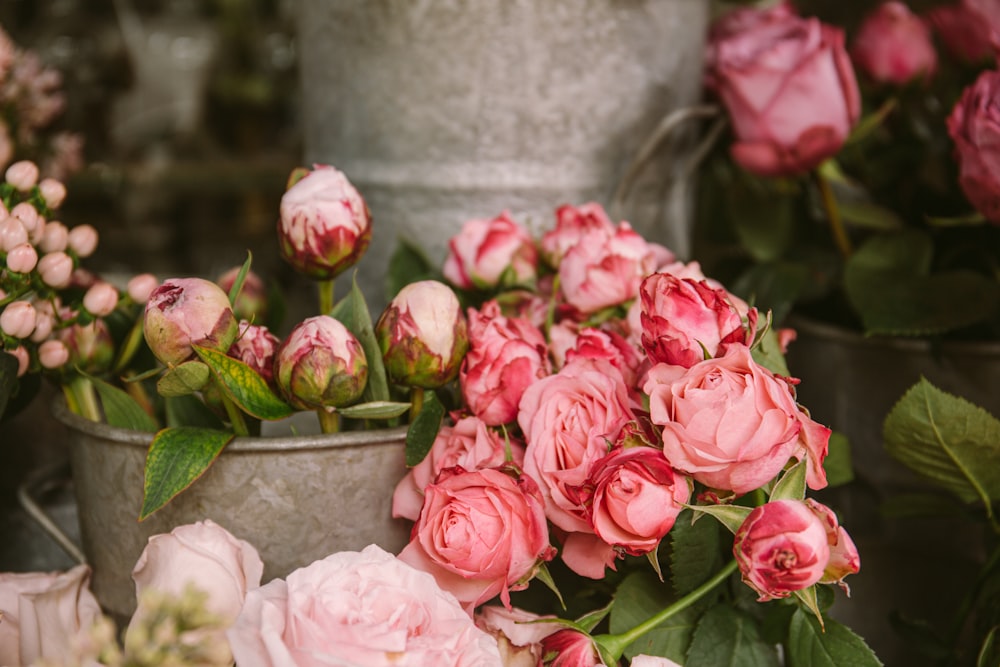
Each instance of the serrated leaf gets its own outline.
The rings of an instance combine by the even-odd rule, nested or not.
[[[763,640],[755,619],[747,613],[727,605],[717,605],[703,614],[696,627],[692,639],[691,645],[684,663],[685,667],[717,667],[721,665],[753,665],[757,667],[779,667],[781,663],[774,647]]]
[[[654,575],[647,571],[635,571],[624,578],[617,588],[609,621],[610,632],[618,634],[628,631],[650,618],[676,600],[670,597],[669,587],[658,581]],[[639,654],[655,655],[667,657],[679,663],[683,663],[700,610],[689,607],[672,616],[659,626],[649,631],[625,649],[624,654],[630,658]]]
[[[368,380],[361,398],[362,402],[390,401],[390,397],[388,381],[380,349],[375,335],[371,316],[363,294],[357,283],[357,276],[355,272],[350,292],[336,304],[331,312],[332,316],[343,324],[360,342],[368,363]]]
[[[188,361],[165,371],[158,380],[156,387],[159,394],[165,397],[174,397],[192,394],[202,389],[209,380],[211,373],[208,366],[199,361]]]
[[[407,467],[413,467],[420,463],[429,451],[439,431],[445,411],[444,407],[434,391],[426,391],[423,405],[420,411],[411,423],[407,432],[405,455]]]
[[[846,435],[835,431],[830,435],[828,453],[823,462],[823,467],[827,477],[828,489],[849,483],[854,479],[854,473],[850,443]]]
[[[105,422],[112,426],[137,431],[155,433],[159,427],[154,418],[147,413],[133,397],[123,390],[95,377],[87,376],[97,392],[100,398],[104,414]]]
[[[787,653],[789,667],[877,667],[883,665],[865,642],[845,626],[832,619],[826,619],[825,629],[821,628],[817,620],[806,611],[799,609],[792,617],[790,626]]]
[[[279,420],[289,416],[295,412],[293,408],[272,392],[266,381],[253,369],[243,362],[216,350],[199,346],[192,346],[197,355],[209,368],[221,387],[235,404],[248,414],[259,419],[268,420]]]
[[[219,430],[225,429],[225,425],[218,415],[211,410],[204,402],[194,395],[167,398],[165,403],[166,426],[173,427],[188,426]]]
[[[688,507],[697,512],[709,514],[715,518],[735,534],[752,510],[752,508],[734,505],[693,505]]]
[[[691,523],[692,511],[685,508],[678,516],[668,535],[671,544],[670,557],[671,564],[670,569],[671,583],[675,593],[679,596],[686,595],[710,579],[715,572],[722,566],[720,529],[718,522],[703,520]]]
[[[190,427],[167,428],[157,433],[150,446],[146,459],[144,477],[144,496],[139,518],[141,522],[187,488],[207,470],[224,448],[236,436],[228,432]]]
[[[18,360],[12,355],[0,349],[0,417],[2,417],[5,411],[9,399],[17,385],[17,376]]]
[[[1000,497],[1000,421],[981,408],[963,399],[944,392],[924,378],[911,387],[893,408],[884,422],[883,435],[886,449],[889,454],[908,467],[967,503],[981,502],[989,517],[993,516],[992,506]]]
[[[771,501],[783,499],[791,499],[800,500],[805,497],[806,487],[806,472],[807,464],[805,459],[798,461],[785,471],[777,481],[772,489],[770,496]]]
[[[411,407],[411,403],[384,401],[377,401],[375,402],[364,403],[342,408],[338,408],[337,413],[344,417],[360,419],[390,419],[398,417],[408,411]]]

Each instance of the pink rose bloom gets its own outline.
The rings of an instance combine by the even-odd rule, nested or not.
[[[498,595],[505,606],[510,606],[509,591],[525,589],[540,563],[551,559],[556,551],[550,544],[543,502],[536,483],[527,475],[517,475],[513,470],[493,469],[466,471],[461,468],[449,468],[442,472],[435,481],[424,489],[424,503],[409,543],[399,555],[400,560],[433,575],[442,589],[453,594],[470,614],[474,608]]]
[[[675,662],[665,657],[642,655],[635,655],[629,663],[629,667],[682,667]]]
[[[733,549],[744,582],[758,593],[758,602],[787,597],[794,591],[806,589],[821,580],[830,557],[826,531],[820,519],[804,502],[797,500],[776,500],[757,507],[750,513],[736,532]]]
[[[47,660],[57,664],[68,664],[74,655],[74,643],[84,637],[91,627],[102,616],[99,604],[89,589],[91,570],[86,565],[79,565],[66,572],[0,573],[0,665],[13,667],[32,665],[41,660]]]
[[[396,487],[393,496],[393,517],[402,517],[414,521],[418,519],[424,499],[424,489],[434,481],[442,470],[458,466],[468,471],[502,466],[506,461],[506,444],[503,435],[475,416],[468,416],[457,420],[453,426],[445,424],[440,429],[428,453],[421,462],[412,468]],[[514,465],[522,465],[524,451],[523,444],[511,438],[510,445]]]
[[[900,86],[920,77],[929,77],[937,68],[937,55],[928,26],[924,20],[912,13],[906,4],[895,0],[891,0],[882,4],[866,15],[851,46],[851,55],[856,65],[876,82]]]
[[[673,526],[678,515],[690,498],[690,489],[687,479],[675,472],[660,450],[649,447],[642,446],[616,449],[592,465],[587,485],[591,495],[587,503],[594,533],[605,542],[622,550],[631,555],[642,555],[655,549],[663,537]]]
[[[461,667],[501,667],[497,644],[491,636],[478,629],[452,595],[441,590],[431,575],[411,567],[373,544],[360,552],[342,552],[334,554],[249,592],[239,617],[227,633],[236,663],[243,667],[426,667],[433,664]]]
[[[282,257],[298,271],[314,279],[321,280],[331,279],[355,264],[365,253],[371,240],[372,222],[367,204],[342,172],[329,165],[314,165],[314,169],[290,187],[281,198],[278,237]]]
[[[814,459],[826,452],[819,441],[808,446],[799,438],[804,426],[814,430],[823,428],[801,413],[786,382],[754,362],[747,346],[733,345],[727,348],[724,356],[700,362],[689,369],[660,363],[650,370],[644,390],[649,397],[651,420],[662,427],[663,453],[673,466],[711,488],[732,490],[737,496],[760,487],[776,476],[791,457]],[[807,480],[812,489],[822,488],[826,483],[821,461],[811,460]]]
[[[267,286],[259,275],[252,271],[247,271],[242,287],[233,306],[234,315],[239,319],[261,323],[267,321],[268,309],[268,303]],[[243,267],[233,267],[221,275],[216,282],[227,295],[234,285],[240,271]]]
[[[857,574],[860,570],[860,556],[853,541],[843,527],[841,527],[835,513],[830,508],[808,497],[805,501],[807,506],[820,520],[826,532],[830,556],[819,583],[835,583],[839,585],[849,594],[849,588],[843,580],[848,574]]]
[[[565,363],[569,363],[579,358],[586,359],[603,360],[607,362],[621,373],[625,385],[631,389],[636,387],[644,360],[637,349],[621,335],[614,331],[586,327],[578,332],[572,348],[565,351]]]
[[[556,269],[567,252],[579,243],[582,238],[591,231],[603,232],[609,236],[613,235],[615,227],[602,206],[594,201],[580,206],[562,205],[556,211],[556,226],[542,236],[540,246],[544,258],[550,266]]]
[[[238,323],[232,312],[227,295],[215,283],[199,278],[167,279],[151,293],[145,308],[144,331],[146,341],[154,355],[167,366],[177,365],[192,357],[194,353],[191,346],[195,344],[224,352],[228,350],[238,334]]]
[[[668,273],[655,273],[646,278],[640,288],[642,335],[642,343],[651,362],[678,365],[688,368],[702,361],[706,354],[717,357],[729,344],[748,345],[753,339],[756,327],[757,311],[751,308],[746,325],[724,289],[713,289],[707,282],[699,282],[692,279],[680,279]]]
[[[994,56],[991,27],[969,3],[959,0],[951,4],[935,6],[928,11],[926,18],[949,53],[966,64],[983,64]]]
[[[565,628],[545,637],[542,641],[544,655],[553,655],[551,662],[545,663],[551,667],[597,667],[605,664],[599,656],[596,645],[591,637],[576,630]]]
[[[454,285],[462,289],[487,289],[495,287],[503,282],[504,286],[521,285],[532,282],[537,275],[538,255],[531,234],[505,211],[493,219],[475,219],[465,222],[458,234],[449,240],[449,249],[442,268],[443,276]]]
[[[470,346],[460,371],[459,379],[464,400],[470,411],[489,425],[496,426],[509,423],[517,417],[518,406],[525,389],[549,374],[545,337],[538,328],[523,318],[509,318],[501,315],[499,306],[494,299],[483,305],[480,310],[470,309],[468,319]]]
[[[263,325],[254,325],[243,319],[239,325],[240,334],[227,352],[228,356],[235,358],[246,364],[260,375],[268,384],[272,384],[274,380],[274,361],[276,353],[281,341]]]
[[[559,276],[561,289],[567,303],[586,315],[608,307],[624,304],[637,296],[640,284],[644,277],[656,270],[662,258],[654,246],[648,243],[626,223],[622,222],[612,234],[605,230],[592,230],[583,235],[577,244],[567,252],[559,266]]]
[[[966,88],[947,119],[948,132],[955,144],[955,155],[959,168],[959,183],[970,203],[992,223],[1000,225],[1000,139],[1000,72],[992,69],[981,73],[973,84]]]
[[[860,115],[860,94],[850,60],[844,46],[844,31],[813,18],[798,17],[786,3],[769,8],[743,7],[721,18],[711,29],[706,59],[709,87],[717,93],[728,111],[736,139],[731,148],[732,158],[749,171],[766,176],[792,175],[808,171],[839,151]]]
[[[357,400],[362,394],[368,378],[368,364],[361,343],[341,322],[327,315],[319,315],[304,320],[294,327],[275,353],[274,378],[284,398],[292,405],[303,410],[343,407]]]

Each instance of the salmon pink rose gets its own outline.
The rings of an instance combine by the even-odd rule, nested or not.
[[[467,221],[456,236],[450,238],[448,252],[442,268],[444,277],[454,285],[462,289],[486,289],[498,286],[503,282],[504,286],[522,285],[534,281],[537,273],[538,254],[529,231],[511,218],[506,210],[494,219],[476,219]]]
[[[453,665],[457,667],[502,667],[495,639],[478,628],[452,595],[441,590],[432,576],[409,566],[373,544],[358,552],[338,552],[248,593],[242,612],[227,633],[236,663],[243,667],[333,666],[346,667],[426,667],[430,665]]]
[[[494,469],[467,471],[461,468],[448,468],[424,491],[425,499],[410,542],[399,555],[400,560],[433,575],[442,589],[451,593],[470,611],[499,594],[504,605],[510,607],[509,591],[525,589],[540,563],[552,559],[556,550],[550,546],[543,501],[536,483],[529,477],[510,470]]]
[[[897,85],[903,85],[917,78],[931,76],[937,67],[937,54],[932,41],[929,27],[923,19],[912,13],[906,4],[893,0],[883,3],[866,15],[851,46],[851,55],[856,65],[876,82]]]
[[[835,583],[839,585],[849,594],[849,588],[843,579],[848,575],[858,573],[860,569],[860,556],[854,543],[844,528],[840,525],[835,513],[828,507],[808,497],[805,501],[807,506],[821,521],[826,531],[830,556],[821,579],[820,583]]]
[[[715,91],[728,111],[736,139],[730,150],[734,160],[748,170],[764,176],[785,176],[803,173],[838,152],[860,115],[860,95],[841,29],[795,14],[786,2],[767,8],[745,7],[723,16],[711,29],[706,60],[709,87]]]
[[[562,205],[556,211],[556,226],[542,235],[540,245],[543,256],[550,266],[557,268],[565,254],[580,242],[581,238],[589,232],[596,230],[612,236],[615,227],[602,206],[594,201],[580,206]]]
[[[1000,225],[1000,130],[1000,71],[990,70],[981,73],[972,85],[966,88],[947,119],[948,132],[955,144],[955,154],[959,167],[959,183],[970,203],[992,223]]]
[[[604,330],[591,327],[586,327],[578,332],[573,347],[565,351],[565,363],[569,363],[578,358],[589,359],[600,359],[608,362],[620,372],[625,383],[630,388],[636,386],[644,360],[637,349],[621,335],[612,330]]]

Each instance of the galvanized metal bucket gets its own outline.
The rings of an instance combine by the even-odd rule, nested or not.
[[[338,551],[357,550],[374,543],[396,553],[407,543],[411,522],[391,518],[391,499],[395,486],[405,473],[405,428],[306,436],[239,438],[230,443],[205,475],[163,508],[141,523],[137,521],[142,498],[144,460],[152,436],[82,419],[59,402],[54,407],[55,417],[68,426],[72,475],[78,507],[83,553],[93,571],[92,588],[103,608],[119,617],[129,617],[136,606],[131,572],[149,537],[198,520],[210,519],[256,547],[265,565],[265,582]]]

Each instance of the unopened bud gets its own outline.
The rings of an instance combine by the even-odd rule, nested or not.
[[[83,304],[87,311],[98,317],[103,317],[113,312],[118,303],[119,298],[119,294],[116,288],[108,282],[98,282],[87,290],[83,299]]]
[[[58,209],[65,199],[67,192],[65,185],[60,181],[50,178],[45,178],[39,184],[39,188],[47,206],[51,209]]]
[[[146,305],[144,321],[144,332],[146,341],[154,355],[167,366],[175,366],[194,355],[191,345],[195,344],[224,352],[228,351],[238,333],[238,323],[233,314],[226,293],[216,284],[200,278],[168,279],[152,292]]]
[[[37,269],[40,274],[43,281],[48,285],[58,289],[69,286],[73,271],[73,261],[71,257],[64,252],[54,252],[43,255],[38,262]]]
[[[44,222],[36,209],[30,204],[26,202],[20,202],[12,208],[9,215],[20,220],[29,235],[33,233],[39,225]]]
[[[63,251],[67,248],[68,242],[68,229],[63,223],[56,221],[46,223],[39,246],[42,251],[46,253]]]
[[[28,273],[35,269],[38,262],[37,250],[29,243],[25,242],[11,249],[8,254],[7,259],[7,268],[13,272],[22,273]]]
[[[23,160],[14,163],[9,166],[5,173],[5,178],[7,182],[22,192],[28,192],[38,183],[39,173],[39,168],[34,162],[27,160]]]
[[[295,327],[278,349],[275,360],[275,379],[282,393],[291,404],[301,409],[312,409],[347,406],[362,395],[368,376],[367,360],[360,343],[343,324],[329,316],[322,315],[308,318]]]
[[[61,368],[69,359],[69,350],[63,342],[58,340],[49,340],[42,343],[38,348],[39,362],[44,368],[51,369]]]
[[[29,301],[14,301],[7,305],[0,314],[0,330],[9,336],[21,339],[28,338],[34,330],[36,321],[36,312],[34,307]]]
[[[139,304],[145,304],[149,299],[150,295],[160,283],[153,274],[147,273],[134,276],[127,282],[127,292],[131,299]]]
[[[29,241],[29,236],[27,230],[19,218],[13,216],[9,216],[0,222],[0,251],[8,252],[15,247]]]
[[[80,257],[88,257],[95,251],[98,241],[98,232],[93,226],[86,224],[75,226],[70,230],[68,236],[68,246]]]

